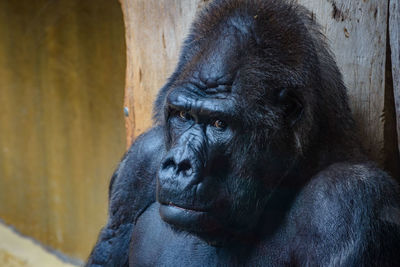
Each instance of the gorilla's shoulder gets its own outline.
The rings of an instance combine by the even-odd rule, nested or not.
[[[160,126],[155,126],[146,132],[137,137],[137,138],[128,151],[126,157],[127,161],[136,160],[140,158],[141,160],[146,161],[150,159],[156,155],[159,155],[164,149],[164,137],[163,128]]]
[[[365,197],[368,196],[377,196],[377,194],[388,193],[391,191],[398,191],[399,189],[397,184],[387,173],[382,170],[373,162],[366,161],[362,162],[354,161],[356,162],[347,161],[343,162],[335,163],[326,168],[313,177],[308,187],[314,191],[326,194],[332,194],[338,196],[345,194],[354,194],[354,197],[359,196]]]
[[[88,261],[87,266],[128,266],[128,251],[130,239],[135,221],[140,215],[151,203],[155,201],[155,192],[156,174],[164,149],[163,133],[161,128],[156,126],[138,137],[125,155],[111,179],[109,190],[109,217],[107,225],[103,229]]]
[[[132,167],[135,167],[136,172],[142,169],[148,170],[148,168],[155,169],[151,168],[159,162],[158,158],[163,155],[164,147],[164,138],[162,128],[161,126],[157,126],[152,128],[146,132],[138,136],[125,155],[119,166],[117,170],[117,175],[126,172],[132,172]]]
[[[387,174],[376,166],[376,164],[371,162],[344,162],[333,164],[313,177],[301,193],[298,199],[299,204],[303,206],[302,210],[298,215],[302,212],[308,218],[307,223],[323,228],[321,232],[330,231],[338,231],[345,230],[342,226],[349,228],[358,226],[361,229],[364,225],[365,230],[373,224],[376,225],[386,219],[386,222],[395,221],[400,224],[400,208],[397,203],[400,203],[400,192],[398,184]],[[388,210],[394,210],[398,211],[391,215],[393,218],[382,219],[388,216]]]
[[[111,180],[109,190],[110,194],[111,206],[113,206],[113,199],[117,198],[120,199],[125,199],[125,194],[131,194],[139,191],[134,192],[155,183],[155,179],[159,164],[164,153],[164,141],[162,128],[158,126],[152,128],[138,137],[127,152],[113,176]],[[123,198],[120,197],[122,193]]]

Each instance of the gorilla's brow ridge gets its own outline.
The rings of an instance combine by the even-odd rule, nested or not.
[[[199,96],[195,98],[192,96],[188,96],[182,93],[176,91],[168,96],[167,101],[168,107],[174,109],[181,110],[185,110],[198,115],[212,117],[227,118],[232,117],[232,115],[236,113],[235,104],[233,97],[219,98],[212,97],[214,98],[203,97]]]

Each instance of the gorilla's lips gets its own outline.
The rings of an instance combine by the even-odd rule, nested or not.
[[[180,207],[172,203],[166,204],[161,203],[159,211],[162,219],[166,222],[170,224],[179,229],[191,232],[208,232],[216,230],[218,224],[216,220],[211,216],[210,212],[204,210],[200,210]]]

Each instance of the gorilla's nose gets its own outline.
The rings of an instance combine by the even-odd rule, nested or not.
[[[181,175],[185,177],[189,177],[193,174],[193,170],[191,161],[188,159],[183,159],[179,160],[175,158],[177,157],[171,156],[164,161],[162,165],[162,170],[163,174],[167,174],[167,176],[179,176]]]
[[[188,201],[187,197],[190,192],[192,192],[193,187],[199,184],[198,177],[198,172],[195,163],[189,157],[180,155],[176,152],[170,154],[163,160],[158,174],[157,191],[157,201],[163,204],[167,204],[171,203],[180,204],[183,206],[190,206],[192,201]]]
[[[158,177],[158,186],[161,192],[176,192],[179,196],[183,192],[192,190],[193,186],[197,185],[201,182],[201,178],[200,174],[202,169],[202,166],[198,160],[191,146],[178,146],[172,149],[171,149],[162,162],[159,170]]]

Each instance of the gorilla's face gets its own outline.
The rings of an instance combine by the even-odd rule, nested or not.
[[[162,163],[158,178],[158,200],[161,204],[160,214],[165,221],[177,227],[188,231],[201,233],[218,231],[221,227],[225,230],[241,229],[249,227],[251,222],[255,222],[263,204],[268,188],[263,182],[264,168],[259,149],[255,150],[250,141],[255,130],[251,128],[245,129],[239,129],[245,125],[240,116],[236,115],[235,105],[236,101],[231,93],[220,93],[218,97],[214,95],[195,95],[184,86],[175,89],[168,95],[167,102],[168,108],[166,126],[169,151]],[[251,155],[258,155],[258,159]]]
[[[157,195],[162,219],[176,228],[194,233],[211,241],[218,239],[224,233],[247,232],[256,224],[271,193],[290,167],[296,154],[292,128],[300,117],[303,109],[301,99],[295,93],[302,84],[292,79],[294,70],[278,60],[280,55],[273,55],[267,50],[258,50],[249,35],[249,31],[238,31],[236,27],[225,27],[223,38],[212,38],[203,40],[180,69],[177,79],[171,84],[166,95],[164,105],[166,145],[168,151],[161,165],[158,176]]]
[[[252,105],[246,104],[235,83],[231,85],[218,85],[220,92],[211,94],[198,89],[193,90],[194,85],[189,83],[177,86],[171,90],[166,99],[166,136],[168,152],[163,161],[159,172],[157,194],[158,200],[161,204],[160,213],[163,220],[180,229],[197,233],[201,236],[221,231],[228,232],[247,231],[255,225],[269,196],[289,165],[294,152],[291,147],[292,143],[288,139],[287,122],[284,118],[286,114],[280,106],[279,95],[283,96],[287,90],[277,90],[278,94],[269,107]]]

